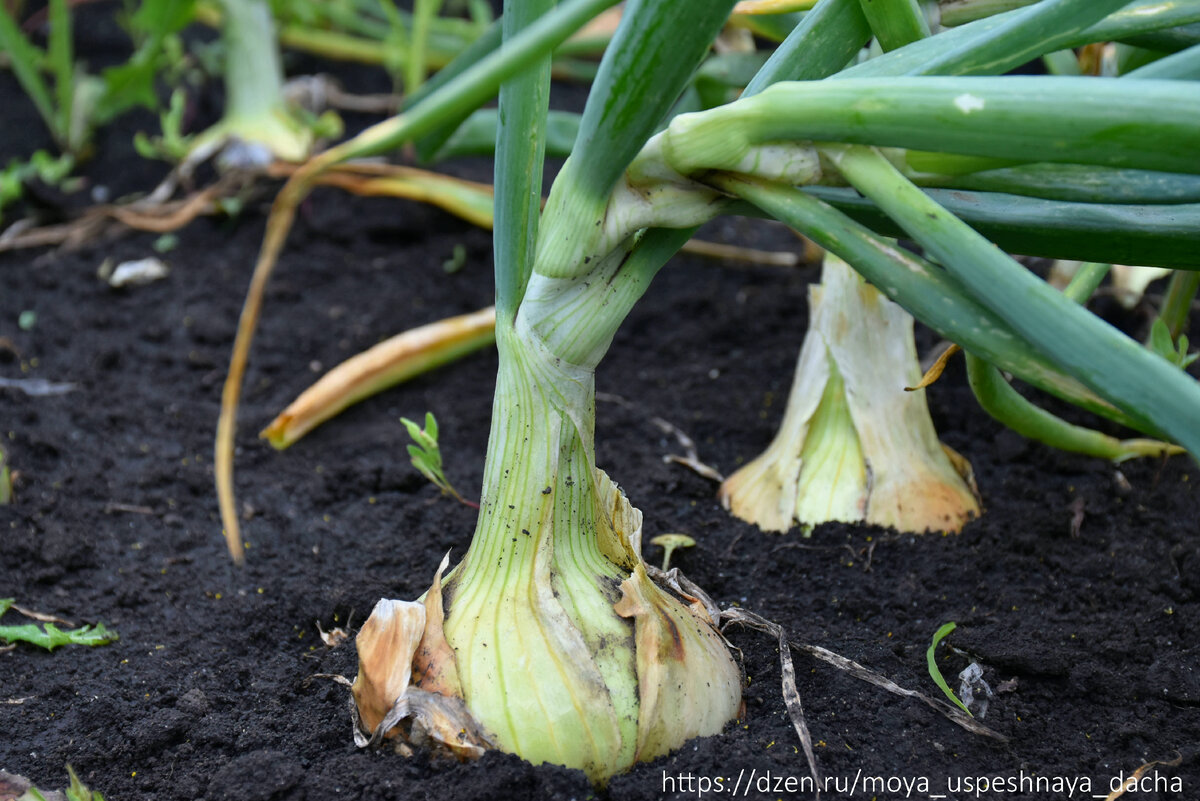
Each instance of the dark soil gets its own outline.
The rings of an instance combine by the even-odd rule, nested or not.
[[[230,566],[217,519],[211,456],[221,385],[269,194],[234,220],[201,220],[181,232],[166,281],[116,292],[95,277],[100,262],[152,256],[153,235],[135,235],[74,251],[3,254],[0,265],[0,376],[72,382],[72,393],[39,397],[0,388],[0,435],[16,477],[16,503],[0,509],[0,595],[79,623],[101,621],[121,634],[111,646],[44,651],[23,645],[0,655],[0,766],[48,789],[64,785],[66,763],[109,799],[634,799],[707,797],[756,777],[747,798],[783,798],[808,772],[781,700],[778,649],[764,635],[733,629],[746,671],[745,719],[594,791],[580,773],[495,753],[474,764],[359,750],[351,742],[347,689],[315,674],[355,674],[354,645],[326,648],[316,629],[360,623],[380,597],[412,598],[426,588],[444,552],[466,550],[475,512],[439,495],[408,463],[400,416],[438,415],[449,478],[469,496],[479,491],[496,366],[495,353],[481,353],[360,405],[280,454],[254,434],[326,368],[400,330],[490,303],[490,235],[426,206],[319,191],[294,230],[268,297],[241,408],[237,485],[249,550],[243,570]],[[646,516],[646,536],[684,530],[699,543],[673,561],[724,605],[740,605],[781,623],[798,642],[822,645],[912,688],[938,696],[924,659],[932,634],[945,621],[959,623],[947,642],[980,662],[997,694],[984,722],[1009,738],[1006,744],[969,734],[916,700],[894,696],[797,653],[799,685],[829,798],[1104,798],[1113,778],[1154,760],[1172,760],[1127,799],[1200,799],[1200,470],[1186,458],[1114,466],[1033,445],[1003,430],[976,407],[957,365],[928,393],[943,440],[972,460],[987,512],[958,536],[913,536],[847,525],[822,525],[811,538],[768,535],[729,517],[714,500],[714,484],[661,457],[680,448],[649,421],[662,416],[694,437],[703,460],[727,472],[764,449],[780,419],[806,320],[806,289],[817,269],[742,268],[681,257],[667,267],[623,327],[597,377],[598,390],[624,398],[598,404],[597,457]],[[143,116],[105,133],[89,176],[127,190],[152,186],[162,169],[133,159],[127,140]],[[0,106],[13,110],[0,141],[0,162],[44,143],[9,74],[0,74]],[[707,238],[772,249],[797,246],[790,234],[773,225],[732,220],[709,227]],[[941,669],[952,680],[969,658],[942,650]],[[441,269],[459,243],[469,257],[457,274]],[[1114,319],[1137,333],[1142,317],[1113,311]],[[976,776],[999,782],[1001,791],[974,791]],[[23,310],[37,312],[31,331],[17,328]],[[488,168],[478,163],[453,167],[482,178]],[[1035,792],[1022,779],[1061,783]]]

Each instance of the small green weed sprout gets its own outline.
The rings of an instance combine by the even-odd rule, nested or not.
[[[1185,369],[1200,358],[1200,352],[1188,353],[1189,341],[1186,334],[1180,334],[1178,338],[1173,341],[1167,323],[1159,316],[1152,325],[1149,342],[1150,349],[1181,369]]]
[[[27,159],[12,159],[0,171],[0,223],[4,208],[20,200],[24,193],[26,181],[35,179],[49,186],[61,187],[65,191],[74,191],[78,186],[78,180],[69,179],[70,173],[75,165],[75,159],[67,153],[56,157],[44,150],[37,150]]]
[[[136,46],[134,53],[126,62],[104,69],[99,75],[89,74],[82,63],[76,59],[73,45],[71,4],[65,0],[50,0],[46,8],[49,33],[45,49],[40,48],[23,32],[17,19],[4,4],[0,4],[0,49],[10,56],[12,71],[63,152],[77,158],[89,154],[93,130],[134,107],[156,108],[155,81],[164,67],[169,65],[178,46],[176,35],[191,19],[191,4],[166,0],[146,0],[128,18],[128,30]]]
[[[956,623],[948,622],[940,627],[934,634],[926,654],[928,671],[935,684],[941,689],[948,699],[960,708],[967,714],[973,717],[970,711],[949,687],[936,663],[936,648],[943,639],[956,629]]]
[[[682,533],[669,533],[654,537],[650,543],[663,548],[663,562],[661,570],[665,573],[669,567],[671,557],[675,550],[692,547],[696,544],[694,538]]]
[[[407,449],[414,467],[432,483],[440,489],[444,495],[450,495],[463,504],[478,509],[478,505],[466,499],[458,492],[444,475],[440,450],[438,443],[438,425],[432,412],[427,412],[423,429],[414,421],[402,417],[401,420],[415,444],[408,445]]]
[[[12,503],[13,493],[12,478],[6,455],[2,447],[0,449],[0,505],[6,505]]]

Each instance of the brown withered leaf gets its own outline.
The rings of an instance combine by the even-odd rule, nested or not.
[[[426,610],[423,603],[381,599],[356,637],[359,660],[359,670],[351,691],[365,732],[375,732],[409,687],[413,657],[425,629]]]
[[[445,556],[423,601],[380,600],[355,640],[359,653],[359,673],[353,685],[355,741],[360,747],[379,744],[386,737],[399,737],[411,744],[441,746],[460,759],[477,758],[494,745],[462,701],[454,655],[444,637],[441,578],[450,557]]]
[[[442,576],[449,563],[449,552],[438,567],[434,580],[425,597],[425,629],[413,661],[413,683],[423,691],[459,698],[462,694],[455,655],[445,638],[443,625],[444,619],[442,588]]]
[[[418,746],[443,746],[460,759],[476,759],[495,746],[466,707],[461,698],[432,693],[410,686],[381,724],[379,731],[389,731],[406,719],[414,720],[407,740]]]
[[[1176,759],[1163,761],[1154,761],[1143,764],[1126,777],[1120,787],[1111,791],[1104,801],[1114,801],[1129,792],[1137,792],[1139,782],[1147,772],[1159,766],[1176,767],[1182,764],[1182,755],[1177,754]]]
[[[937,358],[932,365],[924,374],[919,382],[913,386],[904,386],[904,392],[910,392],[925,388],[933,384],[939,379],[952,356],[961,351],[961,346],[951,343]]]

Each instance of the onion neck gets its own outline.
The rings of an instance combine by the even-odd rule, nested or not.
[[[470,549],[447,585],[446,639],[455,650],[464,697],[471,711],[504,748],[535,762],[551,762],[580,768],[596,777],[633,762],[637,737],[638,685],[631,623],[614,612],[620,584],[633,566],[613,560],[622,555],[598,494],[593,452],[594,382],[592,367],[576,365],[554,355],[543,340],[519,320],[497,332],[500,362],[479,518]]]

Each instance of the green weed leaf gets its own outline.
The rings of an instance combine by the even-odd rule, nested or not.
[[[13,493],[11,477],[6,455],[2,448],[0,448],[0,505],[11,504]],[[1,607],[0,614],[2,614],[7,607]],[[1,604],[8,599],[0,599]]]
[[[927,660],[928,672],[935,683],[951,701],[969,715],[973,717],[972,713],[957,697],[950,688],[943,677],[936,663],[936,649],[938,644],[956,628],[956,623],[950,622],[941,626],[934,634],[930,645],[927,651]]]
[[[95,626],[86,625],[75,629],[62,629],[48,622],[41,625],[31,624],[8,626],[0,626],[0,639],[7,643],[24,642],[50,650],[63,645],[71,644],[93,646],[108,644],[118,639],[118,634],[107,629],[102,623]],[[15,602],[13,598],[0,599],[0,615],[4,614]]]
[[[443,472],[441,455],[437,440],[438,431],[435,419],[431,413],[427,413],[424,430],[415,422],[407,418],[400,418],[415,444],[408,445],[407,449],[413,464],[430,482],[437,486],[446,494],[455,494]]]
[[[159,70],[159,65],[156,59],[147,58],[141,59],[134,58],[123,64],[103,70],[104,92],[96,111],[97,122],[106,122],[127,109],[139,106],[151,109],[156,108],[158,103],[155,91],[155,80]]]
[[[21,86],[33,102],[47,126],[52,132],[56,133],[54,105],[50,88],[42,75],[42,71],[46,65],[46,53],[31,43],[21,30],[17,21],[9,12],[7,6],[0,2],[0,50],[8,54],[10,59],[10,67]]]
[[[0,213],[7,206],[21,199],[24,193],[24,182],[34,177],[49,186],[62,186],[75,166],[75,160],[69,153],[54,157],[42,149],[33,153],[27,161],[13,159],[0,172]]]
[[[409,418],[400,418],[414,444],[406,446],[413,465],[423,476],[441,490],[443,494],[452,496],[460,502],[477,508],[475,504],[465,499],[450,483],[444,474],[442,458],[438,442],[438,427],[435,417],[430,411],[426,413],[424,429]]]
[[[1189,342],[1186,334],[1181,334],[1177,341],[1172,341],[1168,327],[1161,317],[1156,319],[1152,325],[1148,345],[1150,350],[1182,369],[1186,369],[1200,357],[1200,352],[1188,354]]]

